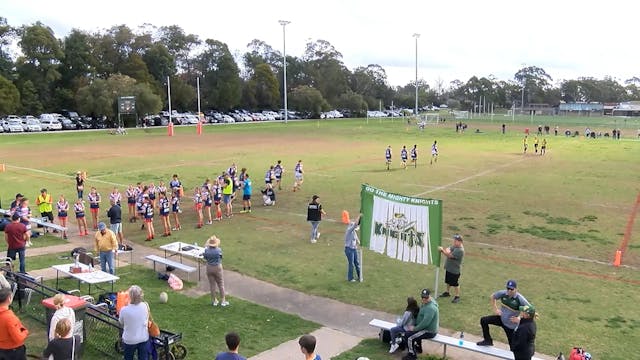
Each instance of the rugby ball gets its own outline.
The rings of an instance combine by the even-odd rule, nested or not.
[[[165,292],[161,292],[159,296],[159,299],[160,303],[164,303],[163,304],[168,302],[168,294]]]

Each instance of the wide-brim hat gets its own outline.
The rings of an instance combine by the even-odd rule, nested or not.
[[[220,239],[214,235],[207,240],[206,245],[208,247],[218,247],[220,243]]]

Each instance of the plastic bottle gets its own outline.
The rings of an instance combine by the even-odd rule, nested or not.
[[[464,332],[462,331],[460,332],[459,343],[458,341],[459,346],[463,346],[464,340]]]

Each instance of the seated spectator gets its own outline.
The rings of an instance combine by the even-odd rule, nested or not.
[[[264,206],[274,206],[276,202],[276,194],[271,184],[266,184],[266,186],[264,190],[260,190],[263,195],[263,202]]]
[[[409,326],[409,330],[405,334],[408,350],[408,354],[401,359],[406,360],[417,360],[417,353],[422,352],[421,340],[435,337],[437,334],[439,326],[439,310],[438,305],[430,295],[430,289],[423,289],[421,292],[422,305],[417,316],[415,326]]]
[[[397,319],[397,326],[390,328],[390,348],[389,353],[393,353],[399,348],[402,341],[401,334],[409,330],[409,327],[415,325],[415,320],[418,314],[420,309],[415,298],[411,297],[407,297],[407,305],[404,313],[402,317]]]

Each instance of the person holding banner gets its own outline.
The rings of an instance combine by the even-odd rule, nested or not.
[[[361,214],[353,221],[349,222],[345,234],[345,254],[347,258],[348,262],[347,275],[347,281],[352,282],[357,282],[353,275],[353,270],[355,266],[355,268],[358,279],[358,281],[362,282],[360,263],[358,256],[358,250],[359,240],[357,232],[360,224]]]
[[[460,300],[459,294],[460,290],[459,283],[459,278],[461,274],[461,266],[464,255],[463,239],[461,235],[455,234],[453,237],[453,245],[444,249],[442,246],[438,246],[439,251],[446,257],[445,264],[445,282],[447,286],[447,290],[440,295],[440,297],[450,297],[450,288],[453,287],[455,291],[455,295],[451,303],[458,303]]]
[[[317,195],[313,195],[312,200],[308,205],[308,210],[307,219],[311,224],[311,236],[310,243],[316,243],[320,235],[318,228],[321,221],[322,215],[326,215],[326,213],[323,209],[321,204],[318,202],[319,196]]]

